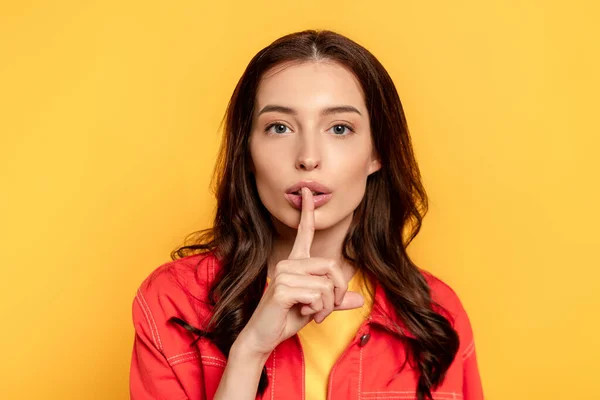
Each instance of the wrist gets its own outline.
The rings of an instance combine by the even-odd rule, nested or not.
[[[238,361],[247,365],[260,364],[261,368],[266,362],[271,352],[269,351],[259,350],[249,336],[243,332],[242,332],[234,342],[230,350],[229,360],[233,360]]]
[[[218,400],[233,399],[240,400],[248,400],[255,399],[261,374],[268,356],[254,351],[246,344],[244,337],[238,337],[231,347],[229,353],[228,361],[216,392],[213,399]]]

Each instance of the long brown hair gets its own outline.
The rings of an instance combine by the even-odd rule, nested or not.
[[[381,283],[396,312],[415,338],[403,337],[412,364],[420,372],[416,391],[419,400],[432,398],[431,393],[442,381],[456,354],[459,344],[458,336],[448,319],[434,310],[430,289],[422,273],[409,257],[405,249],[418,233],[427,210],[427,199],[413,151],[403,108],[393,81],[382,65],[368,50],[346,37],[330,31],[306,30],[281,37],[254,56],[235,88],[224,119],[224,135],[213,177],[218,202],[213,227],[194,234],[194,240],[172,252],[172,260],[200,252],[211,251],[220,259],[222,268],[210,291],[209,298],[214,308],[209,330],[201,331],[178,319],[174,321],[201,336],[209,336],[227,357],[231,346],[256,309],[266,284],[267,262],[272,247],[274,230],[269,213],[259,199],[253,175],[250,170],[251,160],[249,145],[257,89],[264,73],[280,63],[325,60],[338,62],[352,71],[361,84],[369,114],[374,147],[383,167],[368,177],[365,196],[356,210],[343,245],[343,257],[372,275]],[[268,383],[264,369],[259,385],[259,393],[263,393]]]

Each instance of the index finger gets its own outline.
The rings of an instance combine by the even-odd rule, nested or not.
[[[314,216],[314,202],[312,193],[310,189],[304,187],[301,189],[302,197],[302,204],[301,215],[296,238],[291,252],[288,259],[295,259],[310,258],[310,250],[313,240],[315,227]]]

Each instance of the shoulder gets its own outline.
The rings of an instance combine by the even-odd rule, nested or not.
[[[181,291],[189,291],[197,297],[204,299],[207,295],[209,289],[218,267],[218,261],[212,252],[193,255],[165,263],[154,269],[140,284],[139,290],[149,295],[165,295],[169,296],[181,294]]]
[[[179,318],[200,329],[204,328],[210,318],[212,308],[209,301],[209,293],[218,265],[218,261],[214,253],[203,253],[175,260],[161,265],[154,269],[141,283],[135,293],[132,306],[132,314],[134,326],[138,335],[145,334],[156,348],[163,353],[175,353],[179,349],[170,349],[173,343],[181,342],[181,335],[189,336],[188,332],[169,321],[173,316]]]
[[[422,272],[431,290],[431,296],[434,303],[434,308],[448,318],[459,336],[460,340],[459,354],[463,354],[463,357],[468,357],[471,350],[474,346],[474,337],[469,317],[465,308],[458,295],[452,287],[441,279],[428,272]]]
[[[430,272],[422,271],[422,273],[426,280],[430,288],[432,299],[436,304],[442,307],[455,318],[465,312],[460,299],[458,295],[450,285]]]

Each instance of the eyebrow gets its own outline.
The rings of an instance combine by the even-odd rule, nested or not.
[[[360,111],[356,108],[352,106],[348,105],[340,105],[326,108],[321,111],[321,115],[327,115],[339,113],[349,113],[347,112],[357,113],[358,115],[362,115]],[[297,111],[294,109],[289,107],[278,105],[267,105],[261,109],[258,115],[269,112],[279,112],[293,115],[297,115]]]

